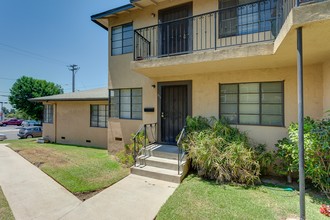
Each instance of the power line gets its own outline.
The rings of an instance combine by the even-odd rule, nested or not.
[[[16,79],[9,78],[1,77],[0,78],[0,79],[5,80],[16,81]]]
[[[69,62],[67,62],[57,59],[49,57],[36,53],[23,49],[18,48],[10,45],[6,44],[0,42],[0,45],[8,48],[12,50],[12,52],[16,52],[16,53],[20,52],[19,54],[28,56],[29,54],[31,58],[31,55],[35,57],[32,58],[38,58],[47,59],[49,63],[50,60],[51,61],[55,62],[59,64],[59,63],[63,65],[63,64],[65,65]]]

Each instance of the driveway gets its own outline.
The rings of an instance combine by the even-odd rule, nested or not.
[[[160,208],[172,194],[178,186],[178,184],[153,179],[134,175],[132,174],[84,202],[81,201],[43,172],[6,146],[0,143],[0,184],[14,215],[17,220],[24,219],[100,219],[143,219],[150,220],[154,219]]]

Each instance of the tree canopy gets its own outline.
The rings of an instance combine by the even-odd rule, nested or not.
[[[35,79],[31,77],[23,76],[21,78],[17,79],[10,90],[9,102],[14,108],[21,111],[25,113],[34,119],[42,120],[43,114],[43,103],[31,102],[30,103],[29,99],[34,98],[53,95],[60,94],[64,92],[61,86],[56,84],[52,82],[48,82],[45,80]]]

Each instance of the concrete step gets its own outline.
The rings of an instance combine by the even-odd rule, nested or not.
[[[153,144],[148,147],[148,152],[149,156],[151,156],[163,158],[175,160],[177,160],[178,156],[178,147],[176,146],[171,145]]]
[[[176,183],[180,183],[183,177],[182,175],[178,175],[178,172],[173,170],[159,168],[157,167],[148,166],[142,167],[133,167],[135,166],[131,167],[131,173],[133,174],[147,177],[161,180]]]
[[[158,167],[159,168],[172,170],[177,171],[178,169],[178,162],[176,158],[176,160],[152,156],[145,159],[145,164],[148,166]],[[181,162],[181,167],[184,166],[185,161],[184,160],[182,164]]]

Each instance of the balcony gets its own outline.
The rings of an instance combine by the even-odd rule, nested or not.
[[[328,8],[330,4],[330,0],[313,2],[307,1],[301,2],[301,7],[295,7],[295,0],[262,0],[247,4],[230,7],[207,13],[188,17],[134,30],[134,60],[131,64],[131,69],[148,77],[156,77],[185,74],[240,70],[256,68],[260,69],[294,65],[296,61],[295,52],[295,28],[315,22],[313,26],[308,25],[304,30],[305,40],[305,48],[310,48],[311,56],[307,62],[313,63],[318,62],[315,57],[325,53],[325,46],[318,47],[312,46],[317,42],[325,41],[324,37],[320,38],[316,36],[327,35],[324,31],[330,18]],[[319,23],[322,19],[326,22]]]
[[[215,11],[159,24],[135,30],[134,39],[134,60],[140,60],[185,54],[194,52],[221,48],[230,46],[246,44],[267,41],[271,41],[275,39],[284,21],[284,19],[294,5],[294,0],[285,1],[285,5],[281,0],[263,0]]]

